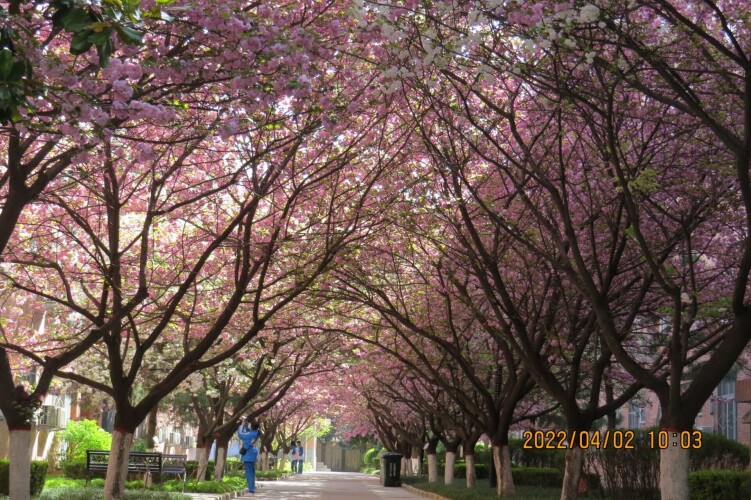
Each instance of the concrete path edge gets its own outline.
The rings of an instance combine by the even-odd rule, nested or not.
[[[407,491],[414,494],[427,498],[434,500],[450,500],[449,498],[438,495],[438,494],[421,490],[408,485],[402,484],[401,487]]]

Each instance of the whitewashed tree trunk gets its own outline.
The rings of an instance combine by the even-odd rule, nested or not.
[[[124,494],[128,468],[129,455],[132,443],[133,433],[115,429],[112,434],[112,442],[104,490],[104,496],[105,500],[119,500],[123,498]]]
[[[410,467],[414,476],[417,477],[421,475],[420,466],[420,458],[421,448],[418,446],[412,446],[411,451],[411,462]]]
[[[402,457],[401,462],[401,467],[400,472],[401,476],[405,477],[410,475],[410,461],[411,460],[406,457]]]
[[[510,451],[508,445],[504,445],[502,446],[493,446],[494,465],[496,470],[497,484],[497,492],[498,496],[511,496],[515,495],[515,488],[511,468]]]
[[[454,469],[456,458],[456,454],[447,450],[445,459],[444,482],[447,486],[453,484],[454,480]]]
[[[476,485],[476,480],[475,459],[474,455],[465,455],[466,471],[466,480],[467,488],[474,488]]]
[[[198,463],[197,466],[197,482],[204,481],[206,473],[208,461],[210,450],[210,445],[207,447],[199,447],[197,450],[197,456],[196,458]]]
[[[660,479],[659,483],[661,498],[663,500],[681,500],[689,498],[688,478],[689,468],[689,450],[681,448],[677,438],[671,436],[668,443],[668,448],[660,450]]]
[[[9,455],[10,459],[9,470],[9,487],[10,499],[17,500],[30,500],[31,436],[31,430],[25,429],[9,430]]]
[[[563,486],[561,493],[561,500],[576,500],[578,497],[578,491],[580,475],[584,456],[584,449],[577,447],[571,447],[566,450]]]
[[[438,461],[437,454],[433,453],[429,453],[427,456],[428,464],[428,480],[430,483],[434,483],[438,481]]]
[[[216,452],[216,459],[214,475],[214,479],[218,481],[222,479],[224,473],[224,469],[226,462],[227,447],[217,447]]]

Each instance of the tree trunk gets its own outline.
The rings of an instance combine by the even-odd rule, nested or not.
[[[216,457],[214,475],[214,480],[220,481],[223,477],[225,465],[226,463],[227,445],[226,443],[219,443],[217,440]]]
[[[689,498],[688,478],[689,466],[689,450],[681,448],[678,438],[673,438],[671,432],[668,444],[668,448],[660,450],[660,478],[659,482],[661,498],[663,500],[681,500]]]
[[[405,454],[402,458],[401,463],[401,469],[400,474],[405,477],[411,475],[410,472],[411,467],[410,466],[410,459],[406,457],[406,455]]]
[[[566,452],[563,485],[561,493],[561,500],[576,500],[578,497],[578,489],[584,454],[584,448],[574,447],[570,445]]]
[[[210,452],[211,442],[197,449],[197,460],[198,464],[197,469],[197,476],[196,481],[200,482],[205,480],[207,466]]]
[[[411,453],[411,468],[414,476],[420,476],[420,461],[421,463],[420,456],[421,448],[417,446],[412,446]]]
[[[465,454],[466,474],[466,480],[467,488],[475,488],[476,484],[475,458],[473,454]]]
[[[116,426],[112,434],[112,443],[104,489],[104,496],[105,500],[118,500],[123,499],[128,469],[129,456],[133,437],[133,432]]]
[[[511,496],[515,495],[515,488],[512,475],[511,467],[510,452],[508,444],[493,445],[493,451],[494,465],[496,470],[497,482],[497,492],[498,496]]]
[[[145,439],[146,441],[146,447],[148,451],[154,451],[155,448],[154,439],[156,435],[157,419],[158,409],[158,405],[152,409],[147,418],[147,431]]]
[[[447,486],[453,484],[454,480],[454,468],[456,457],[456,453],[451,451],[447,451],[446,454],[445,461],[444,482]]]
[[[30,427],[22,426],[13,427],[9,426],[10,430],[9,445],[9,455],[10,459],[9,472],[9,498],[15,500],[30,500],[30,494],[31,431]]]
[[[434,483],[438,481],[438,460],[437,455],[434,451],[433,453],[428,453],[427,457],[428,463],[428,480],[430,483]]]

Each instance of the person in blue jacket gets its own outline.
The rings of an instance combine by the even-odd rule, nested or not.
[[[299,474],[303,474],[304,455],[304,448],[301,444],[301,441],[298,440],[297,443],[298,456],[297,467],[297,471],[295,471]]]
[[[258,443],[260,435],[259,428],[259,423],[256,421],[249,422],[247,417],[238,428],[238,436],[242,443],[242,447],[245,451],[242,455],[241,459],[245,467],[245,472],[249,493],[254,494],[255,490],[255,468],[258,455]]]

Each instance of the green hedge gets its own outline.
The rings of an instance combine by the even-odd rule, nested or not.
[[[198,462],[195,460],[187,460],[186,465],[187,475],[190,480],[191,477],[195,479],[198,467]],[[210,460],[207,464],[206,474],[205,478],[209,479],[213,478],[215,467],[215,461]]]
[[[562,472],[555,468],[536,468],[531,467],[527,468],[512,468],[512,477],[515,485],[523,485],[543,487],[553,487],[560,488],[563,480]]]
[[[481,463],[476,463],[475,466],[476,479],[485,479],[489,478],[489,468],[487,464]],[[454,467],[454,473],[455,477],[460,478],[466,478],[466,463],[460,462],[462,463],[456,463]]]
[[[689,488],[691,500],[721,500],[747,498],[751,489],[751,474],[747,472],[732,471],[708,470],[704,471],[691,472],[689,475]]]
[[[701,447],[696,449],[692,449],[690,453],[690,471],[697,471],[716,470],[731,471],[744,471],[748,468],[749,462],[749,448],[738,442],[717,434],[703,433]]]
[[[565,449],[523,449],[524,439],[509,439],[509,451],[512,464],[517,467],[530,468],[555,468],[560,470],[564,470],[565,458]]]
[[[30,481],[31,495],[34,496],[38,496],[43,490],[47,472],[48,465],[46,461],[31,461],[31,477]],[[9,466],[10,464],[8,460],[0,460],[0,495],[9,495]]]
[[[63,472],[65,477],[71,479],[86,479],[86,461],[76,460],[66,460],[62,465]]]

